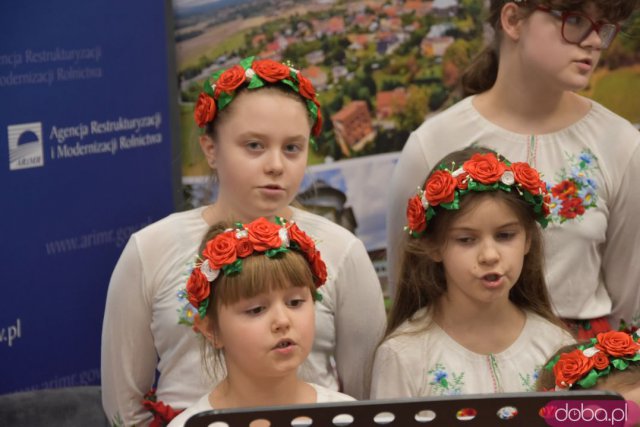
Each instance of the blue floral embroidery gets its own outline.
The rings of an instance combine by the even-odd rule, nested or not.
[[[592,172],[598,168],[597,158],[589,150],[585,149],[577,156],[567,154],[570,165],[567,172],[567,168],[562,168],[557,176],[559,181],[554,185],[547,183],[547,189],[550,194],[550,201],[549,205],[551,222],[562,223],[569,219],[573,219],[584,214],[585,210],[597,206],[598,198],[596,191],[598,187],[596,180],[591,177]]]
[[[543,366],[541,365],[535,367],[533,374],[528,373],[524,375],[521,373],[518,374],[520,378],[521,384],[526,392],[532,391],[536,391],[536,382],[539,376],[540,372]]]
[[[440,363],[436,363],[435,367],[428,371],[428,375],[432,376],[432,380],[428,382],[434,394],[443,395],[457,395],[461,394],[464,383],[464,372],[459,374],[452,372],[450,376],[444,365]]]
[[[178,309],[178,324],[185,325],[193,328],[194,322],[194,317],[197,313],[197,309],[190,304],[187,298],[186,284],[191,273],[195,265],[195,261],[193,261],[188,264],[187,273],[183,274],[183,279],[181,287],[178,291],[176,295],[181,308]]]

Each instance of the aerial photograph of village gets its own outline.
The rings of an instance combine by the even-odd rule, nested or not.
[[[193,106],[205,80],[214,72],[235,65],[246,55],[288,62],[311,80],[317,90],[324,120],[318,151],[310,150],[308,173],[299,200],[306,206],[354,231],[363,240],[384,279],[385,211],[386,185],[398,155],[410,133],[428,117],[460,99],[459,80],[462,71],[491,35],[484,22],[488,2],[483,0],[315,0],[173,0],[179,93],[183,180],[185,193],[193,207],[215,198],[215,189],[207,178],[210,172],[197,144],[199,130],[193,122]],[[605,53],[589,87],[583,93],[640,126],[640,97],[628,95],[640,93],[640,38],[620,36]]]

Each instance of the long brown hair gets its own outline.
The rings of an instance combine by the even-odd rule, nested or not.
[[[494,32],[494,38],[484,49],[477,54],[463,73],[461,80],[461,84],[464,96],[481,93],[491,88],[496,81],[499,62],[499,48],[502,38],[502,29],[500,20],[502,8],[512,1],[498,0],[491,0],[488,13],[487,22]],[[589,1],[579,0],[526,0],[519,4],[521,13],[521,19],[525,19],[534,12],[538,4],[561,10],[582,10],[588,3],[593,3],[602,14],[603,19],[612,22],[619,22],[630,16],[634,9],[638,7],[638,0],[593,0]]]
[[[397,291],[388,322],[385,338],[392,334],[401,324],[412,317],[419,309],[426,308],[428,313],[446,292],[447,288],[443,263],[434,261],[431,255],[445,244],[451,224],[460,216],[474,207],[481,200],[492,198],[504,202],[516,215],[525,229],[527,236],[530,240],[530,249],[524,258],[522,271],[518,280],[509,293],[509,300],[520,308],[531,311],[556,324],[560,324],[552,309],[544,276],[542,235],[532,207],[515,192],[495,191],[470,192],[460,199],[460,210],[447,210],[436,206],[436,215],[429,220],[429,231],[419,238],[405,237]],[[492,152],[487,148],[472,146],[450,154],[440,161],[427,177],[433,173],[439,165],[461,165],[474,154]]]

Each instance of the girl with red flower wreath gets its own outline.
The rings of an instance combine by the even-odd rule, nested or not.
[[[491,148],[513,161],[529,163],[544,174],[551,190],[548,204],[554,224],[544,230],[546,278],[554,310],[580,340],[594,337],[600,332],[617,328],[621,319],[634,326],[640,326],[640,263],[628,261],[640,258],[640,192],[636,190],[640,177],[640,133],[629,121],[594,100],[582,95],[606,48],[621,46],[622,37],[615,38],[638,8],[638,0],[491,0],[486,2],[486,25],[494,30],[460,78],[461,100],[443,111],[432,114],[411,134],[404,145],[390,181],[387,215],[387,269],[390,291],[394,290],[400,265],[404,203],[423,182],[421,174],[447,153],[477,144]]]
[[[322,297],[317,291],[327,280],[326,267],[312,239],[293,223],[276,217],[276,224],[262,217],[250,223],[227,226],[221,223],[213,227],[203,241],[201,254],[186,285],[187,298],[197,311],[194,327],[203,335],[203,365],[221,381],[195,403],[170,422],[169,427],[182,427],[194,414],[215,409],[345,401],[354,400],[350,396],[301,380],[297,370],[309,354],[313,343],[315,322],[314,297]]]
[[[595,338],[562,347],[548,360],[537,382],[536,387],[538,391],[569,390],[581,390],[588,389],[612,391],[620,394],[626,399],[640,405],[640,338],[637,332],[631,333],[623,331],[611,331],[598,334]]]
[[[322,129],[322,118],[316,92],[308,78],[292,67],[275,61],[250,57],[227,69],[216,72],[207,79],[194,110],[194,120],[204,130],[199,138],[200,146],[217,182],[216,200],[208,205],[173,214],[133,234],[118,261],[109,285],[102,337],[102,380],[103,406],[110,420],[121,420],[123,425],[147,425],[153,416],[142,404],[145,394],[156,384],[156,403],[178,410],[192,405],[220,379],[203,377],[198,369],[200,354],[199,336],[191,331],[197,310],[189,301],[183,289],[192,270],[200,242],[211,225],[223,222],[249,223],[262,216],[272,221],[277,216],[293,222],[316,241],[327,269],[327,282],[318,292],[324,297],[315,304],[317,328],[313,347],[301,370],[303,380],[362,399],[369,396],[370,368],[375,348],[384,331],[386,318],[380,282],[363,243],[346,229],[320,216],[292,206],[305,174],[309,148]],[[251,237],[240,246],[225,238],[217,242],[216,253],[242,256],[252,248]],[[160,426],[168,421],[164,415],[176,413],[159,409],[155,414]],[[259,245],[266,242],[261,238],[264,224],[253,228]],[[319,268],[320,260],[312,255],[308,261]],[[301,248],[312,244],[298,239]]]
[[[546,227],[549,211],[545,208],[547,189],[537,170],[522,162],[512,163],[488,149],[474,147],[448,154],[429,174],[423,186],[407,204],[408,238],[404,243],[400,275],[385,337],[376,352],[372,375],[371,397],[378,399],[456,394],[466,394],[532,391],[540,367],[557,348],[575,341],[552,311],[543,274],[541,228]]]

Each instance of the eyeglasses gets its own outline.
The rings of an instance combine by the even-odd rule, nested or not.
[[[579,12],[555,10],[547,7],[538,5],[536,9],[550,14],[562,20],[562,26],[561,33],[564,40],[569,43],[574,44],[580,44],[590,35],[592,31],[596,31],[601,40],[601,49],[607,49],[619,31],[620,28],[618,24],[606,22],[595,22],[589,17]]]

